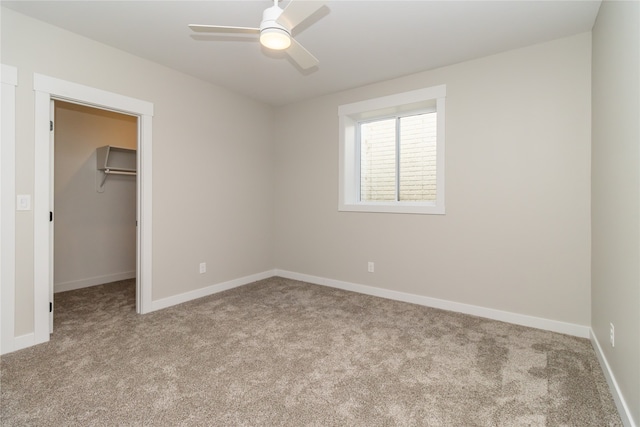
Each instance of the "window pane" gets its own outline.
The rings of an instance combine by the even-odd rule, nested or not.
[[[360,160],[361,166],[360,201],[396,201],[396,165],[395,118],[377,121],[360,124],[361,139],[360,144]]]
[[[404,117],[400,118],[400,174],[399,201],[436,201],[436,113],[430,113]]]

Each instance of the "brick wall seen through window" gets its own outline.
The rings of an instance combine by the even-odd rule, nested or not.
[[[392,201],[436,201],[436,160],[437,112],[397,117],[360,123],[360,200],[377,202]]]

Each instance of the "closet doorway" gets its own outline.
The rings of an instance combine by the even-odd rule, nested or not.
[[[137,239],[136,312],[143,314],[152,311],[152,168],[152,137],[154,104],[149,102],[112,92],[40,74],[33,73],[33,86],[35,97],[35,145],[34,150],[35,164],[33,214],[34,218],[34,273],[33,282],[34,332],[29,342],[34,345],[49,341],[53,328],[53,295],[54,291],[53,250],[53,215],[54,159],[52,121],[54,120],[52,100],[64,101],[122,113],[137,117],[138,131],[137,162]]]
[[[67,291],[129,279],[136,278],[137,252],[136,220],[137,216],[136,156],[138,141],[138,117],[79,104],[56,100],[52,100],[53,134],[53,204],[55,219],[53,223],[53,280],[55,293]],[[105,169],[105,162],[118,163],[122,167],[109,170]]]

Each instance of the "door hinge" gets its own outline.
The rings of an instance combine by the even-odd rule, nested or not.
[[[53,310],[53,304],[51,301],[49,307],[49,312],[51,313]]]
[[[50,131],[53,131],[53,121],[50,121]]]
[[[51,223],[53,220],[53,213],[54,212],[50,211],[49,219]]]

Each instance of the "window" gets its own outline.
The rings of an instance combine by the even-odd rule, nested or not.
[[[350,211],[437,214],[444,214],[444,111],[445,85],[339,106],[340,134],[340,192],[339,211]]]

